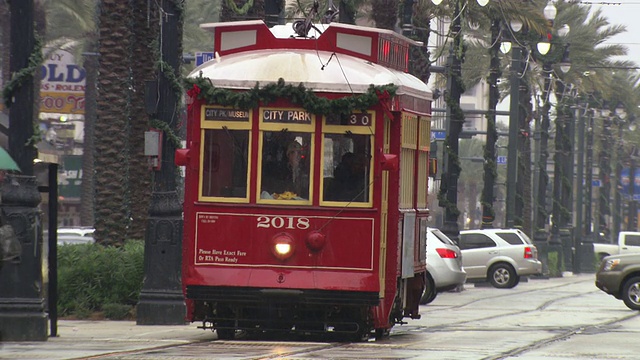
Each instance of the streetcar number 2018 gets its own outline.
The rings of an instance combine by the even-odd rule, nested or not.
[[[309,219],[302,217],[292,217],[270,216],[258,216],[257,219],[257,228],[295,229],[300,229],[304,230],[309,228]]]

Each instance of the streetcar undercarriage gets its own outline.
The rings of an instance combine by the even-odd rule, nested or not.
[[[378,304],[378,293],[335,291],[234,288],[190,287],[188,293],[194,301],[193,321],[203,321],[202,328],[216,330],[220,339],[232,339],[238,329],[255,335],[263,333],[276,334],[330,335],[351,340],[365,340],[373,330],[373,319],[370,311],[371,307]]]

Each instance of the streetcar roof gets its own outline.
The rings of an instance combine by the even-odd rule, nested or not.
[[[365,93],[371,85],[386,85],[392,83],[398,87],[397,95],[408,95],[425,99],[432,99],[432,94],[426,84],[414,76],[401,71],[385,67],[357,57],[333,52],[298,49],[264,49],[230,54],[208,61],[192,71],[189,77],[204,77],[212,80],[216,87],[232,89],[247,89],[254,88],[257,82],[262,86],[278,82],[279,77],[289,84],[303,83],[305,87],[318,92],[345,93]]]

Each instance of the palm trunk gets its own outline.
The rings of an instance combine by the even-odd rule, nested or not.
[[[146,110],[145,103],[146,83],[155,78],[156,62],[157,51],[151,47],[158,38],[159,31],[158,27],[159,13],[158,8],[154,6],[147,8],[147,0],[133,0],[133,20],[135,25],[133,29],[133,36],[132,53],[135,63],[132,67],[133,83],[134,90],[131,101],[131,131],[129,135],[130,151],[130,169],[129,194],[132,222],[128,234],[128,238],[143,239],[145,235],[151,194],[151,172],[149,168],[148,158],[144,154],[144,134],[149,128],[149,115]],[[155,88],[150,91],[157,91]]]
[[[129,181],[128,166],[129,149],[128,138],[128,121],[130,113],[131,86],[130,75],[130,32],[131,10],[130,5],[127,1],[115,0],[102,0],[99,21],[99,73],[97,111],[97,120],[95,124],[95,152],[96,220],[95,224],[97,241],[106,245],[122,245],[126,232],[130,222],[126,194],[126,189]]]
[[[86,73],[85,100],[84,132],[83,147],[82,170],[81,196],[80,201],[80,222],[82,226],[94,226],[95,222],[95,168],[94,164],[95,158],[95,133],[97,89],[98,65],[97,53],[95,53],[96,44],[92,41],[88,47],[89,52],[85,54],[84,66]]]

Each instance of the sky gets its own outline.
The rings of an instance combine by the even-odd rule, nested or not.
[[[590,0],[581,2],[592,4],[593,9],[601,9],[604,16],[608,19],[611,24],[625,25],[628,28],[626,32],[612,38],[608,43],[623,44],[628,48],[628,56],[622,59],[633,61],[640,66],[640,31],[640,0]]]

